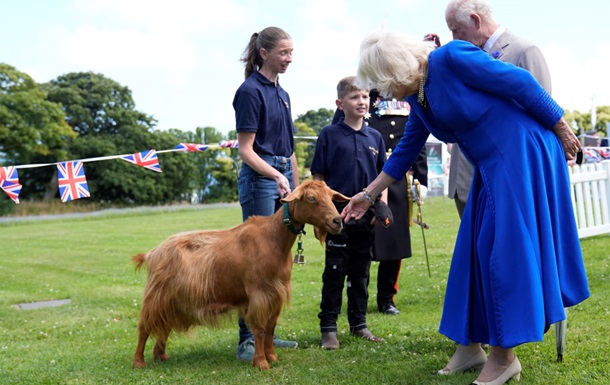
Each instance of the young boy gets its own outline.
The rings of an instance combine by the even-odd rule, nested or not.
[[[311,168],[314,180],[323,180],[331,188],[348,196],[355,195],[376,178],[381,171],[386,159],[385,145],[379,132],[366,126],[363,117],[369,112],[369,90],[356,88],[354,76],[343,78],[337,85],[337,107],[344,111],[345,116],[338,123],[325,127],[319,135]],[[347,277],[347,314],[351,334],[373,342],[385,341],[373,335],[367,328],[366,319],[369,273],[371,258],[370,250],[374,240],[373,223],[374,212],[370,210],[358,221],[348,221],[340,234],[334,235],[328,234],[326,239],[325,266],[322,278],[323,283],[319,317],[322,336],[321,345],[324,349],[336,349],[340,346],[337,337],[337,319],[341,309],[344,283]],[[340,213],[347,203],[335,203],[337,209]]]

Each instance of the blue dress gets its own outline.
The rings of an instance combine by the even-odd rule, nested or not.
[[[571,200],[569,174],[562,145],[551,129],[562,116],[562,110],[526,70],[497,60],[470,43],[455,40],[432,52],[429,57],[428,77],[424,87],[429,107],[418,105],[416,94],[407,98],[412,108],[403,138],[384,167],[384,172],[397,179],[403,176],[415,160],[430,133],[442,141],[457,143],[474,167],[473,183],[459,230],[448,278],[443,314],[439,331],[456,342],[466,345],[473,341],[509,348],[527,342],[540,341],[551,324],[565,319],[564,308],[580,303],[590,296]]]

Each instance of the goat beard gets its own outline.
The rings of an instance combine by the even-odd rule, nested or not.
[[[327,234],[327,231],[319,228],[318,227],[314,227],[314,234],[317,240],[318,239],[320,241],[321,245],[325,245],[326,238]]]

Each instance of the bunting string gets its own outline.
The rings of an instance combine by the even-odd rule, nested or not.
[[[59,192],[62,202],[90,197],[84,169],[83,163],[101,161],[113,159],[121,159],[156,172],[162,172],[157,155],[158,153],[181,152],[201,152],[210,149],[238,148],[238,140],[223,140],[216,144],[179,143],[175,148],[158,151],[154,149],[132,154],[113,155],[60,162],[19,165],[0,167],[0,187],[15,203],[19,205],[19,196],[22,186],[19,182],[18,175],[18,169],[35,168],[39,167],[56,166],[58,171],[58,182]]]
[[[153,149],[138,153],[106,156],[59,162],[20,165],[0,166],[0,187],[15,203],[19,204],[19,195],[23,186],[19,183],[18,169],[35,168],[39,167],[56,166],[58,170],[59,191],[62,202],[83,198],[90,197],[85,174],[83,163],[101,161],[113,159],[121,159],[156,172],[162,172],[157,155],[158,153],[181,152],[201,152],[212,149],[238,148],[238,140],[223,140],[216,144],[179,143],[175,148],[157,151]],[[610,159],[610,147],[587,147],[582,148],[586,163]],[[316,140],[317,136],[295,136],[295,139]]]

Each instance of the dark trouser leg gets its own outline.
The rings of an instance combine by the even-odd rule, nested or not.
[[[379,311],[382,311],[382,306],[391,304],[395,306],[393,297],[398,293],[398,282],[402,260],[383,261],[379,261],[377,283],[377,303]]]
[[[367,327],[366,322],[366,315],[368,303],[368,286],[371,258],[368,252],[366,254],[352,255],[349,261],[347,280],[348,320],[351,332],[363,329]]]
[[[360,225],[359,227],[355,227],[352,232],[347,232],[348,236],[347,240],[348,246],[347,248],[348,256],[346,269],[347,273],[347,294],[348,304],[347,313],[351,332],[366,328],[366,315],[368,303],[368,288],[371,260],[371,254],[370,250],[373,244],[374,237],[372,227],[365,225]]]
[[[245,322],[245,320],[240,317],[239,319],[238,317],[239,333],[239,343],[237,344],[240,344],[248,339],[253,339],[253,337],[252,333],[248,328]]]
[[[466,203],[466,201],[464,200],[456,194],[454,200],[460,219],[462,218],[465,209]]]
[[[341,311],[343,291],[346,274],[344,270],[346,249],[345,238],[342,234],[334,235],[328,234],[326,242],[326,247],[325,268],[322,277],[323,284],[322,287],[322,296],[320,306],[321,311],[318,315],[320,322],[320,328],[322,333],[327,332],[337,331],[337,319]]]

